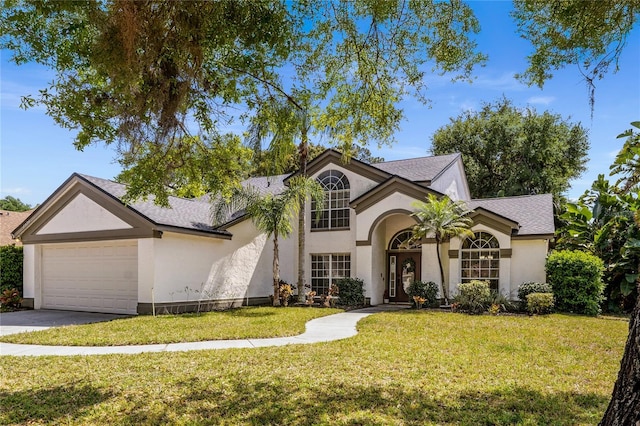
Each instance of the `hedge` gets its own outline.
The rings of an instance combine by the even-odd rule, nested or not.
[[[15,288],[19,290],[20,294],[23,294],[23,246],[18,246],[9,245],[5,246],[0,246],[0,293],[7,289],[11,289]]]
[[[603,261],[599,258],[586,252],[565,250],[550,253],[546,263],[547,281],[552,287],[555,298],[555,310],[590,315],[597,315],[600,311],[600,304],[603,300],[604,285],[602,278],[604,267]]]

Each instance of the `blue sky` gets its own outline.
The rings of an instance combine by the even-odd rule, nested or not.
[[[591,147],[587,172],[580,178],[573,181],[569,196],[575,199],[588,188],[599,173],[608,174],[609,166],[624,141],[616,139],[617,135],[630,127],[629,123],[640,119],[640,27],[632,33],[620,63],[620,70],[596,82],[596,103],[592,120],[587,91],[577,67],[569,67],[556,73],[543,90],[521,84],[512,76],[526,69],[526,57],[532,47],[515,33],[515,25],[508,14],[511,7],[510,2],[487,1],[471,3],[483,29],[477,37],[480,51],[490,56],[486,66],[475,70],[476,80],[472,83],[451,83],[448,79],[434,75],[426,75],[427,95],[432,101],[427,107],[411,99],[402,102],[406,117],[396,138],[398,142],[392,147],[369,146],[375,155],[391,160],[429,155],[432,134],[466,109],[477,110],[483,102],[493,102],[504,96],[520,107],[532,106],[539,112],[547,110],[588,128]],[[75,151],[72,144],[74,133],[58,127],[42,108],[23,110],[19,108],[20,95],[35,94],[53,78],[46,69],[31,64],[18,67],[9,62],[9,54],[3,50],[0,59],[0,197],[10,195],[30,204],[41,203],[74,172],[112,179],[120,170],[112,150],[101,145],[88,147],[82,152]]]

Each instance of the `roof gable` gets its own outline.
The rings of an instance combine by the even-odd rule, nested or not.
[[[373,166],[390,174],[400,176],[410,181],[428,184],[435,180],[450,167],[451,167],[460,156],[460,154],[450,154],[448,155],[423,157],[391,161],[373,164]]]
[[[413,182],[429,185],[431,181],[436,179],[450,167],[460,158],[460,154],[452,154],[440,156],[431,156],[369,164],[356,159],[352,158],[347,162],[343,162],[343,156],[340,152],[333,149],[327,149],[317,157],[310,161],[307,167],[307,174],[312,175],[316,173],[329,164],[337,164],[346,169],[374,181],[378,183],[382,183],[391,176],[396,175]],[[292,177],[300,173],[296,172],[285,179],[285,183]]]
[[[518,230],[514,233],[514,237],[523,236],[531,236],[535,235],[551,237],[555,232],[555,227],[553,215],[553,198],[551,194],[542,194],[540,195],[521,196],[471,200],[466,202],[469,209],[477,210],[483,209],[513,221],[519,224]]]
[[[357,214],[358,214],[392,194],[397,192],[404,194],[417,200],[422,200],[429,194],[435,194],[441,197],[443,194],[426,187],[417,184],[398,176],[392,176],[384,182],[361,195],[350,202],[350,207],[354,208]]]
[[[153,198],[147,201],[139,201],[126,206],[121,200],[126,192],[126,187],[122,184],[107,180],[79,174],[74,174],[57,189],[34,213],[31,217],[20,225],[12,234],[20,238],[26,243],[73,241],[104,239],[143,238],[160,236],[162,231],[170,231],[230,239],[230,233],[213,229],[209,224],[209,204],[203,201],[181,199],[177,197],[169,197],[170,208],[164,208],[153,204]],[[65,214],[65,209],[75,204],[82,203],[87,204],[82,197],[87,198],[93,202],[87,214],[111,215],[111,229],[93,229],[89,226],[84,229],[74,229],[72,225],[66,232],[60,232],[59,226],[54,226],[56,222],[60,225],[62,219],[55,219],[58,214]],[[119,228],[115,225],[118,219],[127,224],[129,228]],[[57,229],[57,233],[47,233],[47,226],[50,222],[49,230]]]

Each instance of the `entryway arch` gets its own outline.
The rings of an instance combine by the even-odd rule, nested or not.
[[[387,250],[387,278],[388,286],[387,291],[390,302],[410,302],[407,292],[409,285],[414,281],[421,280],[422,249],[422,245],[420,241],[413,241],[413,231],[410,229],[403,229],[395,234],[390,240]]]

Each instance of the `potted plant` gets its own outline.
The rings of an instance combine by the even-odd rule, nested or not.
[[[384,291],[383,298],[383,302],[384,304],[388,304],[389,302],[389,294],[388,289],[385,289]]]

